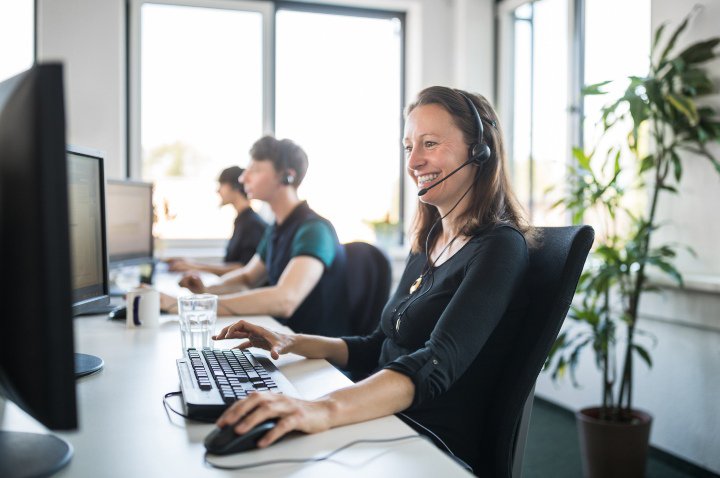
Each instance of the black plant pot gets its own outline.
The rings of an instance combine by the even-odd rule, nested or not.
[[[583,474],[585,478],[640,478],[645,476],[646,463],[652,417],[643,411],[635,410],[631,411],[632,421],[625,423],[617,423],[599,419],[600,408],[587,408],[576,412],[576,420],[578,428],[583,467]]]

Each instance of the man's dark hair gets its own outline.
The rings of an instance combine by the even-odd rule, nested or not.
[[[244,169],[237,166],[233,166],[223,170],[218,178],[218,182],[222,184],[228,184],[233,189],[240,192],[243,196],[247,196],[246,195],[243,184],[239,182],[239,178],[244,173]]]
[[[306,174],[308,166],[308,159],[307,155],[303,149],[291,140],[287,139],[279,140],[271,136],[264,136],[255,142],[250,150],[250,155],[253,160],[264,161],[264,160],[271,161],[275,170],[281,174],[285,174],[290,170],[294,171],[294,178],[292,183],[296,188],[301,184]]]

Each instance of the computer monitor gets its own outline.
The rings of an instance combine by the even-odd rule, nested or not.
[[[108,254],[110,267],[114,268],[129,265],[153,263],[153,241],[152,228],[154,211],[152,202],[153,188],[152,183],[126,180],[108,180],[106,191]]]
[[[42,64],[0,83],[0,271],[0,289],[3,294],[0,322],[0,394],[12,401],[50,429],[62,430],[77,429],[76,393],[75,387],[71,272],[62,67],[58,64]],[[68,463],[72,455],[72,447],[55,436],[4,431],[0,435],[0,475],[5,476],[20,469],[31,475],[49,474]]]
[[[69,200],[72,270],[73,306],[73,315],[77,315],[107,312],[109,305],[109,295],[107,255],[106,244],[104,174],[103,153],[74,146],[67,146],[67,165]]]

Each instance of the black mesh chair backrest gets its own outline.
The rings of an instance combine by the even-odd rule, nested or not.
[[[594,239],[594,230],[588,226],[538,228],[541,234],[539,247],[530,250],[530,265],[527,279],[530,298],[528,313],[523,323],[516,327],[513,350],[508,352],[502,367],[501,377],[492,391],[493,399],[486,416],[485,425],[482,431],[483,441],[478,462],[483,464],[483,470],[474,470],[481,476],[512,477],[512,468],[519,424],[525,402],[532,389],[566,316],[585,262]]]
[[[383,252],[373,245],[363,242],[353,242],[344,244],[347,260],[347,273],[348,295],[350,308],[351,330],[354,335],[367,335],[373,332],[379,321],[381,313],[389,297],[391,282],[391,269],[389,261]]]

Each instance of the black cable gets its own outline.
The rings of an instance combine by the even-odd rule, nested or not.
[[[167,399],[171,397],[176,396],[182,395],[182,391],[176,391],[174,392],[170,392],[164,395],[163,400],[163,405],[167,413],[168,410],[183,418],[204,423],[215,423],[215,420],[191,417],[180,412],[172,408],[172,406],[168,403]]]
[[[444,449],[451,457],[455,461],[470,472],[470,473],[474,473],[472,467],[453,453],[449,446],[436,434],[431,430],[412,418],[405,414],[400,412],[396,414],[411,422],[419,428],[426,432],[430,435],[435,439],[437,443],[441,444]]]
[[[213,468],[232,471],[236,470],[240,470],[278,464],[300,464],[320,462],[327,460],[342,451],[355,445],[363,443],[386,443],[410,439],[414,439],[418,438],[430,441],[432,443],[430,439],[422,434],[416,435],[408,435],[394,438],[384,439],[361,439],[353,441],[322,456],[318,457],[291,459],[284,459],[270,460],[242,465],[228,466],[215,464],[208,460],[208,453],[206,452],[204,456],[204,462]]]

